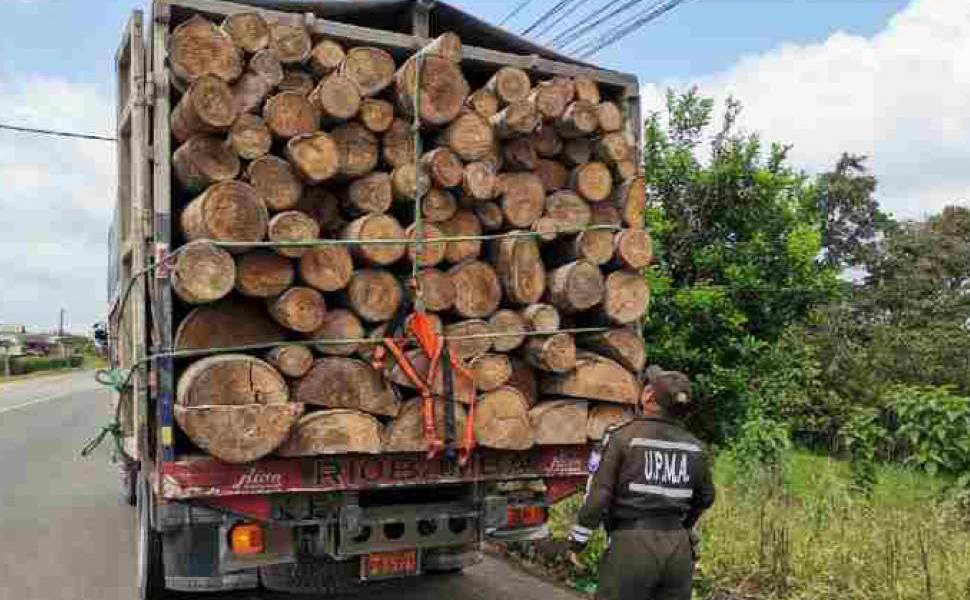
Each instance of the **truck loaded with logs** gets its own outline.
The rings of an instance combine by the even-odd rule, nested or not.
[[[134,12],[117,55],[119,176],[112,264],[111,341],[115,367],[129,376],[118,388],[119,425],[130,496],[139,505],[139,582],[141,598],[163,597],[166,590],[205,591],[262,587],[280,591],[322,592],[379,579],[461,568],[477,560],[485,540],[524,540],[544,536],[547,505],[584,485],[588,452],[609,426],[631,416],[640,394],[647,352],[639,330],[650,300],[643,269],[652,261],[650,235],[642,228],[646,194],[638,157],[639,100],[637,78],[579,63],[440,3],[419,0],[342,2],[155,0],[150,23]]]

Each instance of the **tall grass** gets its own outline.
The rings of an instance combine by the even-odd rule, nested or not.
[[[970,599],[970,533],[965,505],[949,490],[948,480],[897,467],[879,467],[873,492],[864,496],[852,491],[848,464],[798,451],[791,456],[783,483],[752,482],[739,476],[739,469],[729,454],[720,456],[715,466],[718,500],[699,526],[703,540],[695,597],[809,600],[960,600]],[[554,534],[561,537],[572,520],[579,501],[574,497],[555,507],[553,522]],[[594,566],[601,547],[592,547],[583,560]]]

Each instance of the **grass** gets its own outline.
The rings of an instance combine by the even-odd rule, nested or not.
[[[40,370],[36,370],[26,373],[7,376],[2,376],[2,368],[0,368],[0,383],[14,382],[24,380],[61,374],[76,370],[92,370],[105,368],[109,365],[106,360],[93,354],[84,354],[80,366],[71,367],[65,366],[61,366],[54,368],[45,368]]]
[[[970,514],[949,480],[894,466],[879,467],[876,486],[867,497],[851,490],[848,463],[804,452],[792,453],[782,483],[753,482],[741,476],[730,454],[720,455],[715,467],[718,501],[701,522],[702,545],[695,598],[738,598],[764,600],[953,600],[970,598]],[[551,520],[554,536],[563,538],[572,522],[580,499],[573,497],[555,506]],[[596,563],[605,541],[601,532],[582,558],[594,576]]]

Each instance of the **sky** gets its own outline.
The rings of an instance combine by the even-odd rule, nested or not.
[[[721,103],[730,95],[743,103],[742,126],[768,140],[792,144],[791,162],[810,174],[829,168],[843,151],[870,156],[868,164],[881,183],[877,195],[885,208],[901,218],[920,218],[950,203],[967,203],[970,172],[970,64],[970,3],[959,0],[687,0],[684,4],[590,59],[599,64],[639,76],[644,113],[662,109],[665,89],[695,85]],[[104,319],[106,308],[107,231],[115,194],[114,148],[111,143],[47,138],[0,130],[0,323],[24,323],[42,329],[56,326],[59,308],[66,307],[70,329],[85,333],[95,321]],[[0,122],[112,135],[114,116],[113,60],[120,32],[132,9],[144,5],[144,0],[0,0]],[[498,24],[521,0],[453,0],[452,4]],[[554,0],[533,0],[504,26],[516,33],[525,29],[554,4]],[[577,10],[563,25],[582,15],[599,13],[612,0],[573,0]]]

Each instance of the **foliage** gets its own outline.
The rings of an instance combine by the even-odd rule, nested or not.
[[[889,404],[892,408],[898,428],[893,432],[900,442],[905,444],[905,463],[925,469],[930,474],[943,471],[960,474],[970,473],[970,398],[954,395],[951,387],[916,387],[898,386],[890,395]]]
[[[80,355],[73,355],[66,358],[44,357],[17,357],[11,360],[11,374],[18,375],[49,370],[69,368],[76,368],[82,366],[84,358]]]

